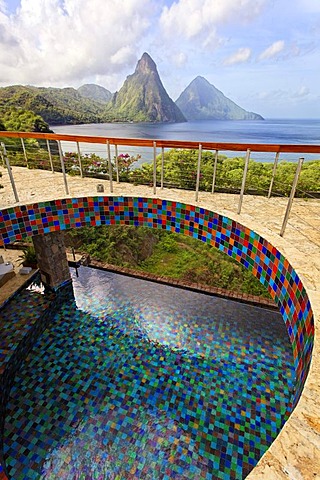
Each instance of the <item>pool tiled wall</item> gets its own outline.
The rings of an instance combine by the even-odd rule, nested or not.
[[[7,479],[3,470],[2,471],[1,462],[3,465],[3,440],[6,410],[11,388],[14,382],[15,375],[39,338],[51,322],[61,305],[65,297],[73,295],[73,290],[70,283],[55,292],[49,290],[46,295],[39,298],[35,297],[28,299],[28,307],[23,309],[23,317],[18,315],[14,318],[4,316],[3,321],[6,327],[1,329],[4,334],[4,338],[1,338],[0,355],[0,480]],[[20,299],[20,296],[14,299]]]
[[[314,328],[312,311],[308,297],[300,279],[290,264],[274,246],[253,231],[235,221],[203,208],[172,201],[148,198],[110,197],[91,197],[66,199],[9,208],[0,211],[0,244],[5,245],[25,237],[86,226],[111,225],[126,225],[145,226],[167,230],[191,236],[214,246],[236,260],[253,273],[268,290],[279,308],[287,328],[293,349],[296,377],[296,389],[287,413],[289,415],[299,398],[309,369],[313,344]]]

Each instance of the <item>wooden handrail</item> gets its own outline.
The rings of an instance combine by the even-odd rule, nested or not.
[[[110,145],[140,146],[143,147],[153,147],[155,141],[157,147],[161,148],[198,149],[199,141],[168,140],[158,139],[148,139],[112,137],[74,135],[49,133],[27,132],[0,131],[0,138],[33,138],[38,139],[87,143],[104,144],[108,141]],[[255,152],[271,152],[311,154],[320,154],[320,145],[308,145],[272,144],[228,143],[218,142],[201,142],[203,150],[236,151],[240,151],[245,152],[249,149]]]

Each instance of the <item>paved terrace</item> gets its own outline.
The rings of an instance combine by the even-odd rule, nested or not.
[[[300,401],[280,434],[256,467],[247,478],[271,480],[320,480],[320,348],[319,342],[320,313],[320,200],[312,199],[295,199],[284,236],[279,236],[288,200],[284,198],[268,198],[255,196],[244,196],[241,214],[237,214],[239,195],[200,192],[197,205],[226,216],[247,226],[265,238],[281,251],[298,273],[307,291],[315,317],[315,342],[311,367]],[[64,182],[62,174],[16,167],[12,169],[21,204],[29,204],[35,202],[68,197],[65,193]],[[152,187],[138,186],[113,182],[113,195],[152,197],[178,201],[195,205],[195,192],[172,189],[159,189],[154,195]],[[109,194],[109,183],[103,180],[74,177],[68,177],[69,197],[77,197],[97,195],[97,184],[104,184],[104,196]],[[17,205],[12,191],[9,177],[6,169],[0,168],[2,175],[0,182],[4,187],[0,192],[0,208]]]

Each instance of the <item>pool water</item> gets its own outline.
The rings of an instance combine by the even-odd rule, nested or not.
[[[294,376],[292,351],[285,326],[279,313],[223,299],[81,266],[79,279],[73,276],[74,295],[63,303],[53,322],[42,335],[17,375],[12,390],[6,419],[4,452],[9,473],[14,480],[58,480],[191,479],[244,479],[277,435],[286,419],[286,411],[293,390]],[[22,310],[29,295],[25,290]]]

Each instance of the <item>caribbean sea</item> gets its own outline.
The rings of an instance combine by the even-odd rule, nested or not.
[[[184,140],[195,141],[200,143],[205,141],[246,144],[250,143],[320,145],[320,119],[267,119],[263,121],[233,121],[207,120],[181,123],[110,123],[56,126],[50,127],[57,133],[113,137],[153,139]],[[283,154],[279,160],[296,161],[301,155],[307,160],[320,159],[320,154],[302,154]],[[251,158],[259,161],[274,162],[274,154],[252,152]],[[105,151],[99,146],[83,144],[80,149],[85,153],[93,152],[105,156]],[[230,156],[245,156],[245,147],[243,152],[220,152]],[[138,153],[138,149],[128,148],[123,147],[123,151],[132,154]],[[142,152],[142,161],[148,161],[151,151]]]

